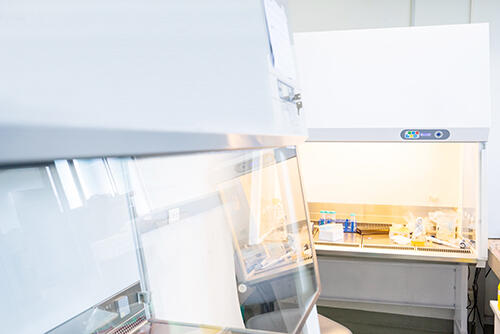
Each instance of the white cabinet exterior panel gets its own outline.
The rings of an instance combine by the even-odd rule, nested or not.
[[[120,146],[120,140],[126,135],[133,142],[135,133],[153,133],[165,135],[158,153],[234,148],[240,148],[239,136],[261,136],[252,142],[257,146],[270,146],[265,136],[284,136],[305,137],[306,133],[302,118],[294,103],[281,100],[278,89],[278,80],[295,89],[295,78],[283,74],[273,66],[273,47],[275,56],[281,43],[270,43],[264,6],[264,1],[236,1],[224,0],[208,1],[107,0],[103,1],[53,0],[41,2],[34,0],[0,2],[0,42],[4,51],[0,53],[0,130],[35,129],[33,137],[10,137],[10,145],[23,152],[27,161],[38,146],[32,139],[45,140],[36,134],[36,129],[55,129],[60,132],[70,131],[113,131],[122,133],[122,137],[112,135],[105,140],[116,142],[117,152],[126,151],[126,145]],[[177,133],[206,135],[204,140],[196,143],[175,137]],[[218,139],[213,134],[231,136],[225,145],[208,144]],[[92,145],[84,142],[72,149],[77,157],[79,148]],[[145,151],[154,142],[142,142]],[[48,159],[60,158],[58,154]],[[109,155],[116,152],[100,152]]]
[[[488,24],[484,24],[439,26],[302,33],[295,33],[296,50],[305,110],[308,114],[307,123],[309,129],[365,129],[369,128],[380,129],[428,128],[432,129],[449,128],[470,128],[487,129],[490,125],[489,44]]]
[[[448,264],[435,264],[411,262],[402,262],[375,260],[346,259],[323,257],[318,257],[319,269],[322,286],[321,299],[325,299],[349,301],[358,301],[405,305],[441,307],[446,308],[454,308],[455,300],[455,285],[456,265]]]

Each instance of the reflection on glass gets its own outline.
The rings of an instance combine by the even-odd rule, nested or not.
[[[32,334],[44,333],[85,312],[77,321],[58,333],[91,333],[93,329],[104,326],[106,322],[118,318],[116,313],[104,310],[85,311],[119,291],[137,282],[139,278],[127,194],[119,196],[101,192],[85,199],[81,195],[81,179],[77,174],[71,161],[59,160],[51,164],[29,167],[0,169],[0,284],[6,288],[0,306],[3,322],[1,331],[7,333]],[[105,170],[95,170],[97,179],[109,178]]]
[[[86,200],[88,200],[93,196],[110,194],[113,194],[113,190],[108,169],[105,160],[101,159],[82,159],[78,160],[73,160],[74,167],[82,188],[82,190]]]
[[[137,196],[145,196],[151,211],[145,214],[135,210],[145,287],[151,294],[150,314],[156,319],[237,328],[248,328],[282,332],[293,332],[299,326],[318,291],[310,237],[294,148],[253,151],[215,153],[163,158],[138,159],[128,165],[129,173],[137,173],[144,186],[136,192],[132,186],[133,202],[141,200]]]
[[[61,212],[64,212],[64,210],[60,195],[59,194],[54,181],[51,170],[49,166],[47,166],[46,165],[45,170],[49,179],[50,185],[52,189],[54,195],[57,201],[59,208]]]
[[[83,205],[79,192],[75,183],[74,177],[71,171],[69,163],[67,160],[55,160],[54,163],[57,172],[65,194],[68,201],[69,208],[74,209]]]
[[[4,324],[4,330],[22,334],[41,333],[123,333],[143,325],[147,317],[151,323],[142,331],[162,333],[166,321],[176,328],[196,328],[204,332],[215,326],[234,332],[256,329],[281,332],[293,332],[299,329],[318,293],[315,263],[294,148],[264,150],[223,152],[160,157],[60,160],[36,167],[0,169],[0,284],[9,287],[0,304],[0,313],[12,320]]]

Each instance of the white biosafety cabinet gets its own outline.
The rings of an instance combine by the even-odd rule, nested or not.
[[[103,1],[51,0],[43,2],[28,0],[0,3],[0,42],[5,50],[0,56],[0,283],[8,289],[0,306],[5,331],[25,334],[40,333],[162,333],[166,332],[250,333],[256,330],[297,333],[318,321],[314,306],[319,294],[318,268],[301,183],[295,146],[306,139],[306,131],[297,84],[292,37],[288,29],[286,0],[237,1],[227,0],[207,1],[107,0]]]
[[[487,259],[486,184],[485,170],[488,134],[490,123],[489,36],[487,24],[462,25],[300,33],[295,34],[296,49],[304,106],[307,111],[308,141],[299,149],[304,187],[311,218],[316,226],[315,243],[318,254],[323,288],[320,300],[327,304],[341,301],[360,302],[376,305],[404,304],[416,307],[409,313],[454,319],[456,333],[466,333],[467,262],[482,267]],[[344,230],[343,238],[331,238],[320,231],[330,224],[340,225]],[[352,279],[353,271],[366,279]],[[442,286],[431,283],[437,280],[448,283]],[[442,309],[452,310],[446,316]],[[432,312],[422,311],[431,308]]]
[[[400,248],[413,254],[427,251],[432,253],[437,249],[448,249],[445,257],[484,262],[486,258],[486,232],[484,191],[486,147],[490,118],[488,24],[302,33],[295,34],[299,69],[305,106],[309,113],[307,121],[310,134],[308,142],[301,147],[304,183],[310,205],[311,216],[320,218],[320,210],[336,210],[337,220],[348,219],[351,213],[357,214],[358,227],[372,223],[371,230],[378,224],[381,233],[405,235],[406,228],[410,227],[408,238],[412,235],[417,219],[421,218],[428,234],[419,243],[390,242],[359,240],[361,250],[369,247],[378,252],[377,245],[391,253]],[[446,237],[438,231],[445,216],[453,221],[446,229],[454,231]],[[451,243],[456,246],[457,254],[453,254]],[[395,232],[401,226],[402,232]]]

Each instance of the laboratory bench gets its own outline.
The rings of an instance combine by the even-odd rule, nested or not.
[[[452,320],[455,328],[455,333],[466,333],[467,278],[468,266],[477,261],[469,249],[450,249],[427,242],[420,247],[408,245],[404,246],[394,244],[387,233],[372,234],[344,233],[341,240],[334,242],[319,241],[319,226],[314,224],[313,234],[319,267],[322,289],[318,303],[319,306],[367,311]],[[363,223],[358,223],[358,227],[363,228]]]

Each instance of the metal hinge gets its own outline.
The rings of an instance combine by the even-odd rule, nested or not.
[[[296,103],[297,113],[300,114],[300,110],[303,108],[303,104],[302,101],[297,101]]]
[[[293,101],[291,102],[295,102],[297,110],[297,112],[300,116],[300,112],[303,107],[303,104],[301,100],[301,95],[302,94],[298,93],[296,94],[295,94],[291,100]]]
[[[151,296],[150,292],[146,291],[139,291],[141,292],[137,292],[137,296],[138,302],[146,304],[149,304],[151,300]]]

